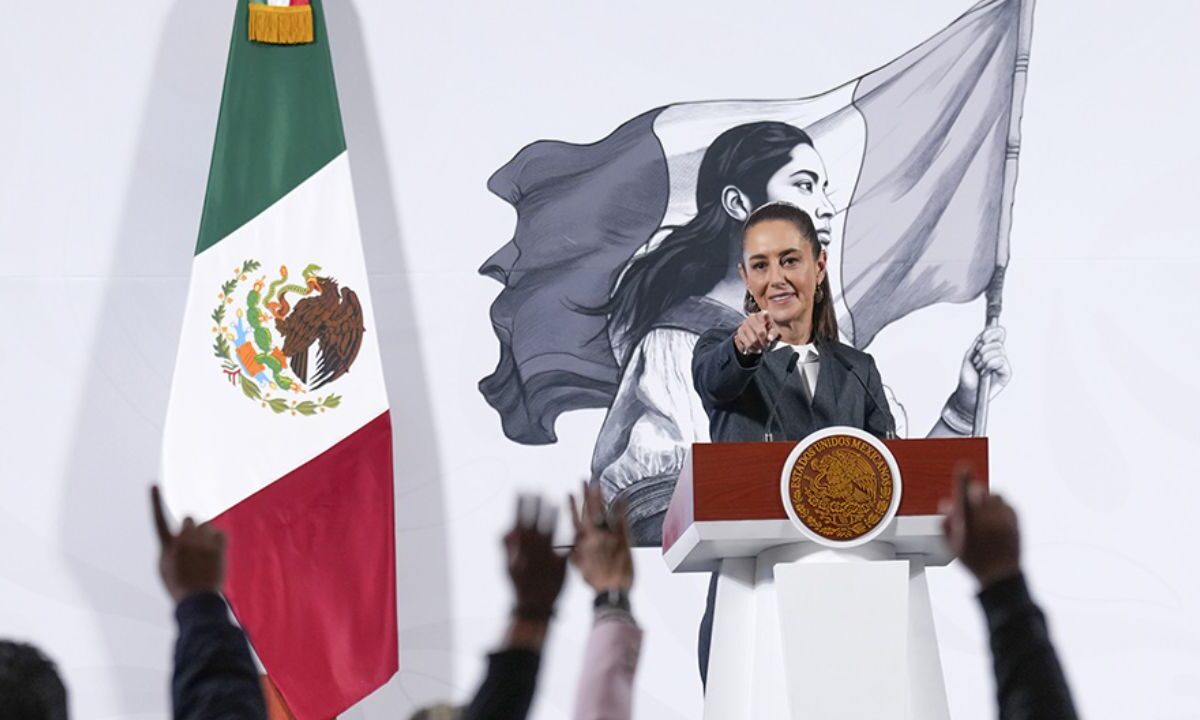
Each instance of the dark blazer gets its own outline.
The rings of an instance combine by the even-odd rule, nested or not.
[[[836,341],[818,341],[819,368],[816,386],[810,403],[801,383],[799,367],[787,375],[787,367],[794,353],[780,350],[740,359],[733,341],[735,327],[705,332],[695,346],[693,358],[693,382],[710,420],[710,436],[714,442],[762,442],[773,403],[778,397],[778,406],[772,427],[774,440],[799,441],[816,430],[837,425],[853,426],[883,438],[894,430],[894,420],[888,407],[879,373],[870,355]],[[710,584],[706,609],[699,629],[698,658],[702,682],[706,682],[718,574],[714,572]]]
[[[535,691],[540,661],[540,653],[524,649],[507,649],[489,655],[487,673],[470,704],[463,711],[461,720],[523,720],[527,717]]]
[[[815,430],[837,425],[856,426],[882,438],[894,429],[894,420],[888,408],[880,376],[871,355],[836,341],[818,341],[819,372],[812,402],[808,400],[801,383],[799,367],[785,378],[787,366],[793,353],[780,350],[740,359],[733,344],[734,328],[707,331],[698,341],[693,354],[693,381],[710,420],[710,436],[714,442],[763,441],[772,403],[778,398],[778,409],[771,429],[776,440],[800,440]]]

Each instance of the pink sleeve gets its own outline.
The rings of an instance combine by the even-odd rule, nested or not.
[[[610,615],[597,618],[590,633],[577,689],[575,720],[629,720],[632,712],[633,683],[641,645],[642,631],[630,618],[617,615]]]

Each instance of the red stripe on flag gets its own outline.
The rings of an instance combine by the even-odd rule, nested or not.
[[[394,518],[390,415],[385,412],[322,454],[212,520],[229,536],[229,553],[225,595],[268,673],[297,720],[326,720],[337,715],[386,682],[398,670],[394,543]]]

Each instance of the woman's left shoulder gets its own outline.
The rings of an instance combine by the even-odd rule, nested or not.
[[[823,347],[826,351],[830,351],[843,358],[845,362],[857,368],[866,368],[874,363],[873,356],[866,352],[844,343],[840,341],[825,341],[818,346],[818,351]]]

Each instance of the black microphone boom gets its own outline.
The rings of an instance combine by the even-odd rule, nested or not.
[[[783,390],[786,388],[787,380],[796,368],[799,360],[798,353],[793,352],[786,367],[783,380],[781,384],[780,391],[776,396],[772,405],[765,428],[763,438],[765,443],[773,441],[773,435],[771,431],[772,424],[775,422],[780,400],[784,394]]]
[[[838,352],[829,347],[831,353],[838,361],[860,384],[876,409],[883,413],[890,421],[888,425],[885,429],[885,439],[896,439],[894,420],[889,410],[885,411],[886,401],[881,404],[875,394],[871,390],[852,365]]]

